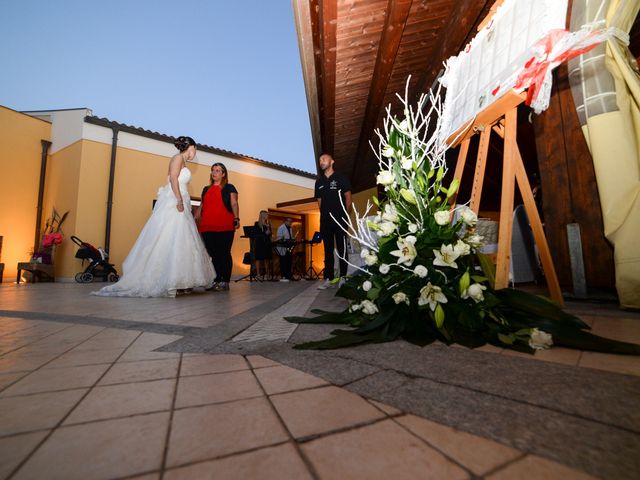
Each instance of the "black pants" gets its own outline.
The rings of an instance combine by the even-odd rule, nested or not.
[[[337,249],[340,258],[339,265],[340,276],[343,277],[347,275],[347,262],[341,258],[347,258],[346,245],[346,234],[331,218],[329,221],[321,223],[321,233],[324,249],[325,262],[324,275],[324,279],[333,279],[335,275],[334,272],[334,249]]]
[[[216,274],[215,282],[229,282],[232,270],[232,262],[231,249],[234,238],[234,231],[227,231],[223,232],[202,232],[202,237],[207,251],[213,260],[213,264]]]
[[[284,278],[291,280],[292,276],[292,271],[291,273],[292,265],[292,257],[291,253],[287,253],[286,255],[282,256],[279,255],[280,268],[281,276]]]

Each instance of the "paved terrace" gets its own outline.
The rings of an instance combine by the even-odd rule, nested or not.
[[[330,291],[317,291],[315,283],[242,283],[233,284],[230,292],[198,293],[174,299],[135,299],[91,297],[88,292],[100,285],[55,284],[5,285],[0,286],[0,479],[64,479],[123,478],[144,480],[221,478],[262,479],[479,479],[636,479],[640,477],[640,358],[608,355],[557,348],[530,356],[490,347],[476,350],[434,344],[423,349],[401,342],[322,352],[291,350],[296,342],[323,337],[332,326],[292,325],[281,320],[282,315],[301,315],[315,307],[337,309],[343,305]],[[640,343],[640,314],[617,310],[613,305],[574,303],[568,307],[592,325],[595,333]]]

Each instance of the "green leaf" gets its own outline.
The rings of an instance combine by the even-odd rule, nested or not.
[[[508,345],[512,345],[515,339],[513,335],[505,335],[501,333],[498,333],[498,339],[503,343]]]
[[[379,288],[371,288],[367,293],[366,291],[366,295],[369,300],[373,300],[377,299],[380,293],[381,289]]]
[[[495,266],[491,260],[487,255],[477,251],[476,255],[479,261],[480,265],[487,280],[492,288],[495,288]]]

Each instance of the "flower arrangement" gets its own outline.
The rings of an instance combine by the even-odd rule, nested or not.
[[[442,140],[440,91],[421,96],[415,108],[408,103],[408,82],[404,98],[398,96],[403,106],[403,119],[394,118],[388,106],[382,132],[376,131],[380,143],[374,149],[380,168],[376,182],[383,186],[386,194],[384,201],[372,198],[378,211],[375,216],[368,216],[373,206],[370,202],[363,216],[354,210],[355,220],[348,225],[347,234],[361,245],[362,267],[352,264],[358,273],[347,278],[336,294],[350,300],[350,306],[342,312],[312,311],[317,317],[285,317],[288,321],[299,323],[337,323],[350,325],[355,328],[334,330],[331,338],[300,344],[296,348],[318,349],[337,348],[369,342],[391,341],[401,337],[420,346],[438,340],[447,344],[458,343],[471,348],[479,347],[487,343],[526,352],[547,348],[554,344],[585,349],[623,353],[640,354],[640,346],[602,338],[588,332],[589,326],[578,318],[565,312],[547,299],[512,289],[494,290],[495,268],[488,258],[480,252],[482,237],[475,233],[477,215],[467,206],[452,208],[451,199],[459,187],[457,179],[445,186],[447,145]]]
[[[49,264],[52,263],[55,247],[61,244],[63,239],[63,236],[61,228],[69,212],[60,215],[54,207],[51,216],[46,222],[43,236],[41,242],[40,250],[33,253],[31,261],[37,263]]]

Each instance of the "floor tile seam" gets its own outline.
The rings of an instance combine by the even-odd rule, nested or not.
[[[57,334],[62,332],[65,330],[70,328],[74,326],[73,324],[70,324],[48,335],[46,335],[34,341],[21,346],[7,352],[4,352],[0,354],[0,359],[6,355],[10,353],[16,352],[26,347],[33,345],[33,344]]]
[[[322,432],[302,436],[295,438],[297,442],[303,445],[310,442],[331,436],[356,430],[375,425],[382,422],[389,420],[389,419],[382,411],[383,415],[374,419],[358,422],[345,426]]]
[[[204,458],[170,466],[165,469],[165,473],[174,470],[210,462],[215,461],[224,460],[230,458],[271,448],[294,443],[289,440],[285,440],[246,449]],[[162,480],[162,478],[158,479]]]
[[[275,406],[269,394],[267,394],[266,389],[255,372],[251,367],[251,371],[271,410],[278,420],[280,424],[297,453],[299,457],[302,461],[313,480],[321,480],[319,474],[311,461],[301,447],[299,443],[289,428],[278,410]],[[247,360],[249,364],[251,363]]]
[[[446,452],[433,443],[424,438],[423,438],[404,425],[397,420],[403,416],[409,415],[407,414],[401,416],[397,416],[391,419],[394,423],[396,425],[405,431],[425,445],[431,449],[437,452],[445,458],[448,462],[452,463],[462,469],[469,474],[471,479],[480,477],[484,477],[486,474],[477,475],[468,467],[461,462],[457,460],[451,456]]]
[[[84,343],[97,335],[103,331],[104,331],[104,328],[97,332],[81,342],[75,345],[46,362],[32,370],[26,375],[15,381],[1,388],[0,389],[0,394],[13,385],[24,378],[26,378],[30,375],[40,370],[45,369],[44,367],[50,363],[56,360],[67,353],[83,343]]]
[[[620,425],[610,424],[600,420],[584,416],[577,413],[570,412],[544,405],[533,403],[529,401],[512,398],[492,392],[471,387],[458,383],[453,383],[425,376],[412,374],[398,370],[388,368],[384,369],[395,372],[410,379],[400,385],[380,393],[384,393],[388,394],[400,388],[403,388],[409,381],[418,380],[425,380],[442,385],[455,387],[461,389],[511,402],[545,410],[561,415],[566,416],[620,430],[636,435],[640,435],[640,429],[636,430],[625,427]],[[369,363],[335,354],[335,358],[358,362],[371,367],[382,368],[378,365]],[[345,388],[349,388],[349,384],[345,384]]]
[[[160,466],[159,480],[163,480],[165,472],[168,456],[170,444],[173,420],[176,407],[177,396],[180,382],[183,357],[184,355],[180,354],[175,377],[175,382],[167,427]]]
[[[145,322],[137,320],[131,320],[110,318],[87,315],[64,314],[22,311],[6,311],[0,311],[0,316],[7,313],[15,313],[15,318],[23,318],[27,320],[37,320],[60,323],[68,323],[72,326],[77,325],[99,326],[123,330],[136,330],[154,333],[185,336],[185,335],[198,333],[203,328],[199,327],[186,326],[171,324],[166,324],[151,322]]]
[[[33,325],[28,327],[15,330],[10,333],[2,334],[0,334],[0,341],[5,337],[20,332],[25,333],[36,328],[40,327],[40,325]],[[59,330],[56,330],[56,331],[52,333],[55,333],[67,327],[63,327]],[[31,321],[29,322],[36,321],[37,320],[29,320],[25,319],[27,321]]]
[[[59,428],[63,428],[64,423],[67,419],[87,397],[94,388],[90,387],[86,391],[57,423],[51,429],[48,434],[44,436],[44,437],[18,465],[12,470],[7,478],[9,480],[19,472],[42,446]],[[111,367],[109,367],[98,377],[94,383],[94,387],[107,373]],[[129,346],[134,343],[142,335],[141,331],[131,342]],[[90,337],[86,341],[105,330],[103,328]],[[127,349],[124,349],[121,354],[122,356]]]
[[[14,432],[6,434],[0,434],[0,440],[10,439],[16,437],[37,433],[44,432],[46,432],[53,429],[53,427],[46,427],[44,428],[37,428],[35,429],[22,431]]]

